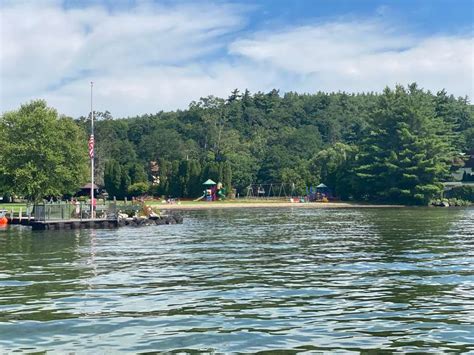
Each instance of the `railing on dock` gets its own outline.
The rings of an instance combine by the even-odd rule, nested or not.
[[[116,222],[120,212],[129,215],[137,215],[144,207],[144,201],[119,201],[114,200],[110,201],[98,201],[94,208],[94,214],[91,216],[91,207],[90,202],[71,201],[51,202],[47,202],[32,204],[29,203],[20,207],[9,209],[0,209],[0,215],[4,214],[11,224],[22,224],[29,225],[30,223],[39,222],[45,223],[50,222],[54,223],[65,221],[92,221],[90,220]]]
[[[33,217],[31,211],[32,211],[32,207],[31,205],[27,205],[25,209],[21,207],[16,211],[12,209],[8,210],[9,209],[1,209],[0,212],[0,217],[5,216],[8,220],[12,221],[13,220],[18,220],[19,222],[24,221],[30,221]]]
[[[116,202],[108,202],[101,204],[98,203],[94,206],[93,213],[91,213],[91,204],[84,202],[57,202],[53,203],[49,203],[35,204],[33,207],[33,215],[35,221],[56,221],[76,219],[81,220],[96,219],[113,220],[117,220],[117,209]]]

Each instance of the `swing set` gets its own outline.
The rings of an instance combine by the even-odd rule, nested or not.
[[[262,184],[252,184],[247,187],[247,191],[246,198],[263,198],[268,199],[275,198],[286,198],[294,196],[295,187],[295,183],[266,183]]]

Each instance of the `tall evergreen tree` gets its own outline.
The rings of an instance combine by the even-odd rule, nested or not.
[[[232,187],[232,170],[231,165],[227,162],[221,165],[223,165],[222,170],[222,182],[225,189],[229,192],[231,191]]]
[[[216,182],[219,182],[220,175],[219,172],[219,164],[215,162],[208,162],[203,170],[201,178],[203,182],[208,179],[210,179]]]
[[[148,181],[147,173],[145,171],[143,164],[137,162],[132,164],[131,164],[130,168],[127,170],[129,170],[129,174],[131,181],[132,184],[146,182]]]
[[[446,126],[435,114],[431,96],[417,88],[416,84],[412,84],[406,89],[398,85],[395,90],[385,89],[383,95],[379,96],[377,108],[373,113],[371,121],[371,131],[366,139],[361,143],[360,165],[356,170],[358,178],[359,194],[367,199],[408,204],[425,204],[440,192],[442,188],[440,181],[448,175],[448,162],[451,156],[445,133]]]
[[[172,196],[173,197],[180,197],[182,196],[182,192],[181,187],[182,187],[180,179],[179,170],[180,162],[176,160],[171,162],[171,167],[169,177],[169,189],[168,194]]]
[[[177,177],[180,181],[179,196],[185,197],[189,197],[189,188],[190,174],[189,176],[190,170],[190,165],[189,160],[184,160],[179,163],[179,165]]]
[[[163,159],[159,159],[158,166],[159,164],[159,179],[160,181],[157,190],[157,194],[160,195],[169,195],[170,193],[170,182],[172,178],[172,164],[169,162]]]
[[[198,160],[190,160],[189,165],[189,178],[188,185],[189,197],[197,197],[201,195],[203,190],[201,178],[201,166]]]
[[[121,169],[120,184],[120,188],[117,194],[118,198],[124,198],[128,196],[128,194],[129,188],[131,184],[131,180],[127,170],[125,169]]]
[[[115,197],[119,198],[121,195],[121,179],[122,173],[121,168],[117,161],[111,160],[105,164],[104,179],[105,188],[108,193],[110,197]]]

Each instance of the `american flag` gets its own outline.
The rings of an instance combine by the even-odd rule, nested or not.
[[[89,153],[90,159],[93,159],[94,157],[94,135],[91,135],[88,143]]]

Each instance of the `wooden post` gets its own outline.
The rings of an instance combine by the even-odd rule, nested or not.
[[[22,209],[20,206],[19,213],[19,221],[21,225],[22,217]]]

